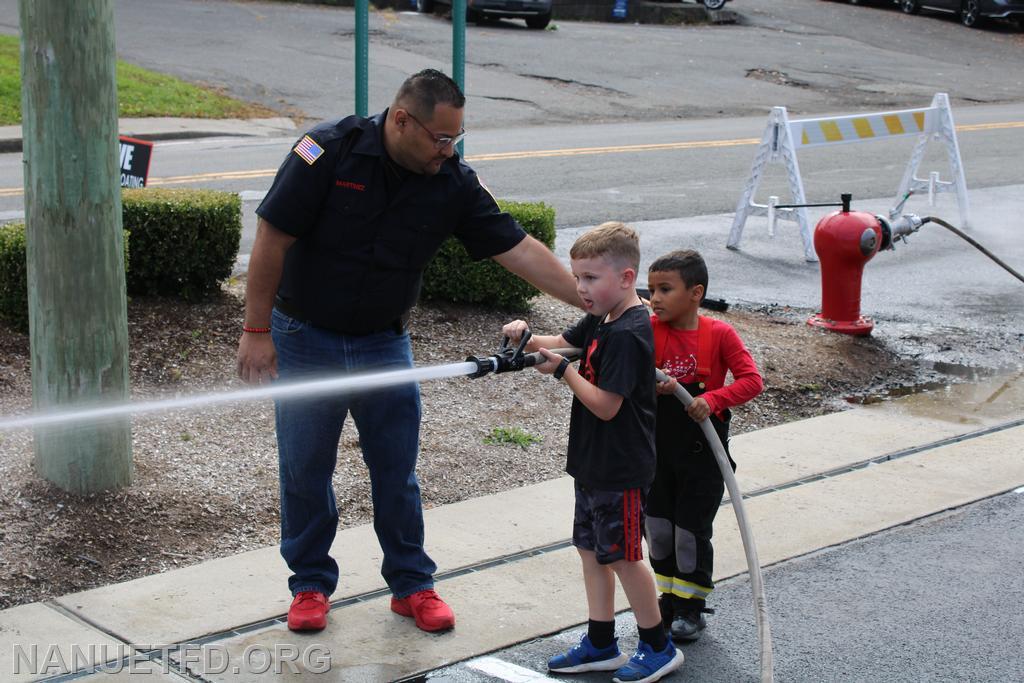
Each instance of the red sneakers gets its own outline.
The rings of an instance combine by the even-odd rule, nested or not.
[[[331,606],[326,595],[317,591],[304,591],[299,593],[294,597],[288,612],[287,624],[289,629],[293,631],[317,631],[322,630],[326,627],[327,619],[327,614]]]
[[[417,627],[428,632],[440,631],[453,628],[455,624],[455,617],[452,610],[437,594],[434,590],[423,590],[401,599],[392,597],[391,602],[391,610],[400,615],[414,618]]]

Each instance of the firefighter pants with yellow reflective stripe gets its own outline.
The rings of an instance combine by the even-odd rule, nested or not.
[[[712,541],[713,523],[724,494],[724,482],[710,447],[699,426],[685,413],[680,402],[672,396],[659,396],[657,431],[657,465],[655,479],[648,495],[646,529],[650,559],[660,594],[673,594],[675,604],[681,607],[703,607],[706,599],[713,589],[713,550]],[[728,453],[728,413],[724,422],[712,416],[711,420]]]

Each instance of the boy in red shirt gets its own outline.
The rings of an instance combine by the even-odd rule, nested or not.
[[[675,251],[656,260],[649,268],[649,284],[656,366],[671,378],[657,385],[656,472],[647,503],[646,529],[651,563],[660,594],[659,602],[663,619],[674,641],[697,641],[705,627],[705,601],[713,589],[712,525],[724,494],[724,479],[698,423],[708,416],[728,453],[729,408],[750,401],[764,389],[756,364],[735,330],[727,323],[698,315],[698,308],[706,292],[708,277],[705,261],[695,250]],[[687,409],[672,393],[680,382],[695,399]],[[725,386],[726,371],[731,372],[734,382]]]

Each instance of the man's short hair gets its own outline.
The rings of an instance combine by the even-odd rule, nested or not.
[[[570,258],[575,259],[581,259],[603,257],[614,261],[621,266],[639,270],[640,250],[638,234],[631,228],[621,222],[612,221],[604,223],[581,235],[575,242],[570,251]]]
[[[698,284],[703,285],[706,294],[708,283],[708,272],[706,264],[699,252],[692,250],[677,250],[656,259],[649,267],[649,272],[676,272],[688,289]]]
[[[438,104],[450,106],[459,109],[464,107],[465,97],[456,83],[444,73],[435,69],[425,69],[408,77],[400,87],[395,97],[394,104],[412,111],[413,115],[429,121],[433,116],[435,108]]]

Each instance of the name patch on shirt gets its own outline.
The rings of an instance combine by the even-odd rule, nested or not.
[[[365,191],[366,187],[365,184],[357,183],[351,181],[341,180],[336,180],[335,184],[337,187],[341,187],[361,192]]]
[[[313,165],[316,160],[324,153],[324,149],[317,144],[310,136],[306,135],[299,142],[293,150],[296,154],[310,165]]]

